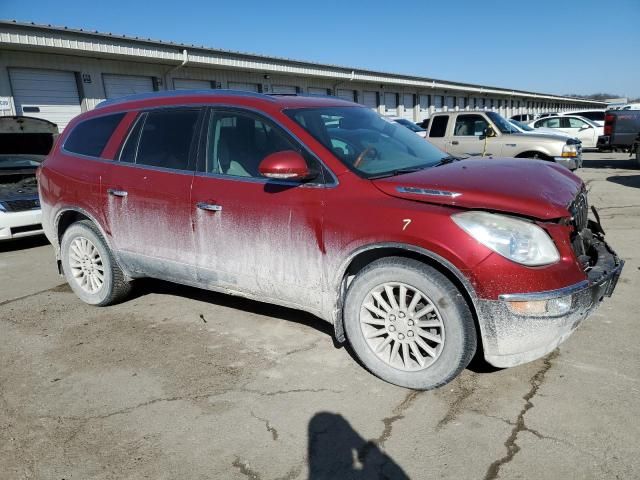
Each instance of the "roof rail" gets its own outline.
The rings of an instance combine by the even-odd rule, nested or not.
[[[136,94],[129,95],[112,99],[105,100],[97,104],[95,108],[101,108],[113,105],[134,101],[161,98],[172,98],[190,96],[209,96],[213,97],[230,96],[251,97],[271,101],[275,100],[268,95],[258,93],[238,90],[224,89],[210,89],[208,90],[174,90],[160,91]]]

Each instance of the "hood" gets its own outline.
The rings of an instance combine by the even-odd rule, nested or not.
[[[550,140],[563,141],[572,136],[563,132],[541,131],[540,132],[538,128],[537,131],[531,132],[521,132],[508,135],[513,136],[529,138],[533,135],[535,135],[536,139],[545,139]]]
[[[58,133],[58,129],[56,125],[46,120],[32,117],[14,116],[0,117],[0,154],[25,155],[47,155],[49,152]]]
[[[388,195],[415,201],[473,209],[493,210],[517,214],[544,220],[569,216],[567,209],[583,186],[582,180],[562,166],[539,160],[480,158],[476,157],[436,167],[428,168],[420,171],[371,181],[375,186]]]

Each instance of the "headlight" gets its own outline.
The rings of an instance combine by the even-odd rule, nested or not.
[[[568,144],[567,142],[567,144],[563,146],[561,157],[576,157],[577,155],[577,145],[575,144]]]
[[[497,253],[512,261],[529,266],[539,266],[557,262],[560,258],[557,248],[546,232],[538,226],[529,222],[501,215],[478,211],[471,211],[453,215],[452,220],[461,228],[476,240]]]

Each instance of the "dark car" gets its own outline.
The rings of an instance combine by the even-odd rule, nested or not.
[[[435,388],[451,380],[470,362],[480,341],[487,362],[503,368],[536,359],[555,349],[614,288],[623,263],[605,242],[599,225],[588,219],[587,195],[582,181],[562,166],[532,159],[455,160],[403,126],[388,121],[364,106],[334,98],[263,95],[220,90],[159,93],[108,101],[72,120],[39,172],[44,230],[54,245],[60,268],[75,293],[88,304],[106,305],[125,299],[134,278],[153,277],[305,310],[333,324],[337,341],[348,339],[361,362],[376,375],[392,383],[415,389]]]

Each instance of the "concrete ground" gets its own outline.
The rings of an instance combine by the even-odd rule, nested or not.
[[[335,349],[328,326],[308,314],[156,281],[140,282],[132,299],[114,307],[94,308],[82,304],[55,273],[51,247],[40,239],[0,245],[0,479],[270,479],[323,478],[508,479],[640,478],[638,447],[640,436],[640,364],[637,340],[640,336],[640,172],[624,154],[589,154],[580,173],[589,186],[591,203],[598,207],[609,239],[627,263],[616,292],[568,341],[545,359],[511,369],[494,371],[477,364],[441,390],[417,393],[383,383],[362,369],[344,348]]]

